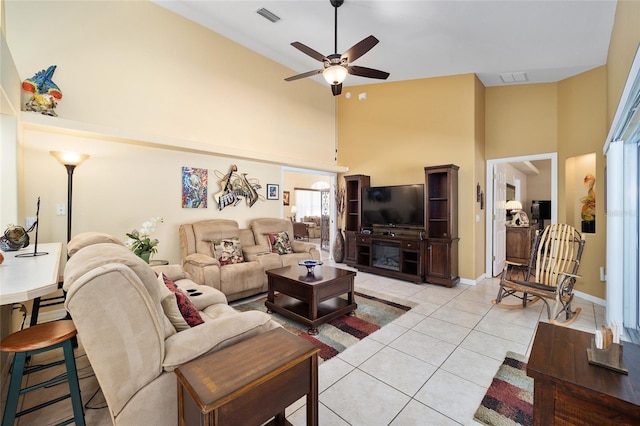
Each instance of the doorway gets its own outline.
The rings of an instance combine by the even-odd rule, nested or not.
[[[336,232],[335,222],[336,218],[335,203],[335,191],[337,180],[337,174],[334,172],[328,172],[290,167],[282,167],[282,176],[283,190],[290,192],[291,201],[289,206],[285,206],[283,213],[285,217],[291,217],[291,219],[300,221],[306,214],[300,206],[296,206],[297,201],[295,194],[300,193],[301,190],[308,189],[315,194],[318,194],[320,214],[320,223],[318,227],[320,230],[320,242],[317,247],[321,253],[321,257],[325,260],[329,259],[331,255],[330,247],[332,247]],[[327,189],[321,189],[314,186],[319,183],[325,183],[328,185]],[[296,212],[292,214],[291,207],[296,207]]]
[[[547,153],[534,155],[487,160],[486,179],[486,233],[485,276],[489,277],[498,275],[501,270],[493,270],[496,265],[496,257],[500,257],[500,253],[504,253],[504,242],[502,238],[505,221],[504,198],[506,198],[506,189],[507,179],[501,179],[501,182],[495,182],[494,169],[502,169],[506,165],[527,164],[533,162],[546,160],[550,161],[549,174],[549,191],[551,203],[551,223],[557,223],[557,190],[558,182],[557,153]]]

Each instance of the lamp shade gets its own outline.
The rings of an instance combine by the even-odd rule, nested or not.
[[[329,84],[334,85],[341,84],[345,79],[349,71],[344,66],[338,65],[334,65],[324,69],[323,76]]]
[[[67,165],[76,166],[80,165],[84,161],[89,158],[89,154],[81,154],[73,152],[61,151],[50,151],[50,154],[56,158],[61,164],[67,166]]]
[[[522,210],[522,205],[520,201],[515,200],[511,200],[506,203],[505,208],[507,210],[515,211],[516,210]]]
[[[296,215],[298,210],[297,207],[298,206],[293,205],[295,206],[291,206],[290,211],[290,212],[292,215]]]

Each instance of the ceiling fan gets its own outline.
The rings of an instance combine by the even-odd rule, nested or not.
[[[336,53],[325,56],[311,48],[299,42],[294,42],[290,44],[305,54],[325,64],[323,69],[310,71],[300,74],[285,78],[285,81],[291,81],[316,75],[322,73],[325,79],[331,86],[332,92],[334,96],[341,94],[342,88],[342,84],[348,74],[370,78],[383,79],[387,79],[390,74],[386,72],[370,68],[350,65],[351,63],[365,54],[379,42],[372,34],[353,46],[341,55]],[[338,9],[344,2],[344,0],[329,0],[335,12],[334,51],[337,52],[337,13]]]

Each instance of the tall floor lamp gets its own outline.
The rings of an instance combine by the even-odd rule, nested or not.
[[[51,156],[52,155],[66,168],[68,177],[68,185],[67,196],[68,200],[67,207],[67,242],[69,242],[71,238],[72,214],[72,199],[73,177],[74,169],[84,161],[90,157],[86,154],[80,154],[72,152],[50,151]]]
[[[54,151],[50,151],[50,154],[56,158],[66,168],[68,177],[68,187],[67,196],[68,200],[67,207],[67,243],[71,238],[72,210],[72,201],[73,173],[74,169],[84,161],[89,158],[89,155],[70,152]],[[38,297],[34,299],[33,304],[30,325],[33,326],[37,324],[39,311],[40,307],[56,305],[64,303],[67,293],[63,291],[63,295],[46,298],[42,298]],[[74,337],[74,347],[77,347],[77,342]],[[65,320],[70,318],[68,312]]]

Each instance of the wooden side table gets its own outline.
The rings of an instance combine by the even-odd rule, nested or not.
[[[586,349],[591,347],[591,341],[593,334],[539,322],[527,368],[527,375],[534,379],[534,425],[578,424],[601,425],[640,425],[640,346],[627,342],[623,342],[623,356],[629,374],[625,375],[600,366],[588,364]]]
[[[285,418],[285,409],[306,394],[307,426],[318,426],[318,347],[281,328],[278,328],[195,360],[175,370],[178,380],[179,425],[260,425],[273,418],[271,424],[289,424]]]

